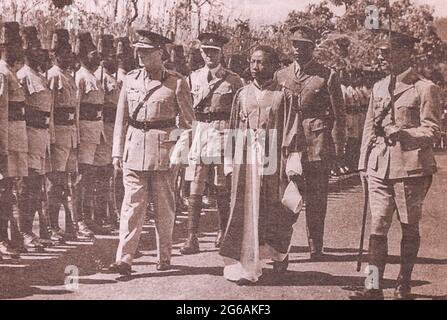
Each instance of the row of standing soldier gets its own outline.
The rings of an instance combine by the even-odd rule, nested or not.
[[[128,38],[113,39],[111,35],[102,35],[96,48],[89,33],[82,33],[78,35],[74,53],[69,40],[69,32],[63,28],[55,30],[49,51],[43,49],[35,26],[20,28],[16,22],[4,22],[2,26],[0,71],[2,123],[1,130],[2,203],[0,217],[0,254],[15,257],[28,250],[42,251],[46,247],[79,237],[92,238],[95,233],[102,233],[106,224],[116,224],[118,220],[116,213],[117,206],[110,192],[114,184],[110,183],[113,172],[111,152],[117,100],[123,76],[134,67],[133,56]],[[34,234],[32,228],[36,211],[39,212],[40,236]],[[59,213],[62,204],[65,209],[65,231],[59,227]],[[10,239],[8,233],[8,223],[11,231]],[[80,68],[75,67],[78,60]]]
[[[245,88],[241,77],[222,66],[222,49],[228,39],[219,35],[207,33],[200,35],[200,52],[206,65],[191,73],[187,80],[180,74],[164,68],[165,46],[172,41],[154,32],[138,30],[139,40],[132,45],[136,50],[141,68],[133,69],[132,48],[126,38],[117,39],[119,68],[112,63],[115,52],[112,36],[102,35],[98,47],[94,45],[90,33],[79,33],[73,54],[66,29],[56,30],[50,51],[54,66],[50,66],[33,27],[24,28],[21,33],[17,23],[3,23],[2,28],[0,74],[1,128],[0,145],[2,176],[2,207],[0,223],[0,251],[2,255],[17,256],[20,251],[35,250],[79,236],[90,238],[97,232],[102,232],[109,207],[109,216],[118,207],[110,199],[111,181],[117,181],[115,172],[123,172],[124,196],[121,208],[120,239],[115,263],[110,266],[111,271],[129,275],[139,241],[150,193],[153,197],[158,249],[158,270],[170,269],[175,207],[173,168],[168,154],[176,143],[170,139],[171,131],[178,127],[186,129],[179,141],[185,142],[195,119],[198,123],[190,152],[192,176],[188,208],[188,239],[180,251],[185,255],[199,252],[198,225],[205,186],[214,184],[218,189],[217,198],[219,229],[216,244],[223,256],[232,256],[235,249],[231,240],[237,233],[229,232],[234,221],[233,208],[230,204],[230,182],[232,178],[223,165],[211,165],[199,162],[202,157],[222,157],[222,132],[229,124],[233,102]],[[396,103],[410,101],[414,106],[421,99],[425,104],[406,111],[407,105],[384,106],[388,97],[382,93],[384,85],[380,81],[374,88],[366,121],[360,156],[360,169],[367,171],[372,206],[373,227],[370,239],[370,262],[379,268],[380,280],[383,276],[386,253],[386,238],[392,213],[398,211],[404,234],[402,242],[402,264],[398,294],[408,294],[410,277],[419,244],[418,224],[420,219],[422,203],[436,167],[431,153],[414,153],[422,148],[427,148],[437,131],[436,89],[410,69],[401,69],[400,78],[391,80],[386,88],[397,96]],[[315,62],[312,57],[319,34],[304,25],[291,28],[294,62],[278,71],[272,80],[295,98],[300,115],[301,141],[305,147],[295,165],[299,164],[305,190],[307,230],[311,259],[318,260],[323,256],[324,223],[327,209],[328,183],[331,169],[342,166],[347,136],[345,103],[350,86],[345,86],[345,98],[337,73]],[[274,264],[274,270],[281,272],[287,269],[292,222],[296,221],[296,216],[289,219],[281,234],[280,257]],[[396,34],[397,50],[408,50],[415,42],[410,38]],[[35,212],[40,212],[41,233],[39,238],[31,232]],[[67,213],[65,233],[58,227],[60,205],[65,207]],[[380,297],[381,290],[362,292],[363,297]],[[396,188],[412,188],[412,195],[397,193]],[[383,184],[390,188],[386,195],[377,193]],[[379,122],[373,116],[376,111],[384,115]],[[7,232],[8,221],[11,226],[11,240]],[[410,164],[401,162],[404,156],[411,160]],[[359,133],[355,132],[352,137],[358,143]],[[26,65],[20,65],[22,51]],[[76,58],[80,63],[80,68],[75,67]],[[385,111],[391,110],[391,119]],[[259,50],[268,53],[270,49]]]

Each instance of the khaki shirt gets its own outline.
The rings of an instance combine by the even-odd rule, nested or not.
[[[101,81],[95,77],[95,74],[89,71],[89,70],[82,66],[76,73],[75,79],[78,90],[78,94],[80,103],[100,104],[104,104],[104,90]],[[81,142],[91,143],[96,144],[100,143],[101,136],[104,136],[104,130],[103,121],[92,121],[80,120],[80,126],[79,124]]]
[[[309,162],[318,161],[330,161],[334,160],[334,155],[341,156],[344,150],[346,139],[346,116],[340,83],[337,72],[329,69],[313,61],[311,61],[300,69],[297,63],[293,63],[277,72],[275,78],[278,82],[297,96],[298,106],[303,118],[303,128],[305,133],[307,144],[307,150],[304,160]]]
[[[196,112],[210,113],[217,112],[225,112],[229,115],[231,112],[233,100],[237,92],[243,85],[241,78],[236,73],[224,68],[221,65],[217,68],[214,79],[209,79],[210,75],[210,71],[208,67],[201,68],[193,72],[187,80],[191,87],[191,92],[193,99],[193,106]],[[210,122],[197,122],[197,126],[194,129],[194,136],[189,157],[192,163],[197,163],[201,157],[205,157],[214,158],[223,156],[224,135],[224,131],[228,126],[229,119],[227,120],[218,120]],[[212,94],[211,98],[206,106],[200,110],[197,109],[200,102],[205,99],[216,83],[225,77],[225,79]]]
[[[8,121],[8,151],[24,152],[28,152],[28,143],[26,127],[26,121]],[[8,101],[21,102],[25,102],[25,91],[18,78],[16,74],[12,71],[10,67],[4,60],[0,60],[0,74],[4,74],[6,78],[7,82],[8,94]]]
[[[184,78],[179,73],[163,69],[160,80],[151,79],[143,67],[129,72],[124,79],[117,108],[117,116],[115,124],[112,157],[123,157],[124,167],[132,170],[145,171],[161,171],[168,170],[170,165],[169,154],[178,137],[174,132],[175,128],[152,129],[147,131],[128,126],[128,120],[140,103],[145,97],[148,91],[162,83],[161,87],[154,92],[139,111],[135,120],[140,121],[158,121],[178,118],[178,127],[185,129],[191,129],[194,118],[189,88]]]
[[[17,73],[18,78],[25,90],[27,108],[39,111],[48,112],[52,112],[52,95],[47,83],[47,81],[44,76],[33,70],[28,65],[24,65]],[[40,129],[29,126],[27,126],[28,146],[28,150],[29,154],[45,157],[50,148],[50,133],[48,129]],[[50,125],[50,118],[48,118],[48,125]]]
[[[388,90],[390,80],[389,76],[375,84],[372,92],[364,129],[359,164],[359,170],[367,170],[368,175],[383,179],[396,179],[431,175],[437,171],[432,146],[440,133],[440,90],[438,86],[423,78],[411,68],[399,76],[394,93],[396,98],[393,112],[389,111],[381,124],[382,129],[392,124],[400,129],[399,140],[395,145],[387,145],[383,137],[376,135],[374,120],[379,116],[391,100]],[[394,122],[391,116],[394,112]]]
[[[102,67],[99,67],[97,71],[95,72],[95,76],[101,81],[104,92],[104,113],[107,112],[106,108],[112,108],[116,114],[116,110],[119,98],[122,82],[118,84],[118,80],[110,73],[108,73],[104,68],[102,72]],[[112,145],[114,123],[104,122],[104,133],[108,144]]]
[[[70,72],[64,70],[55,65],[48,71],[48,79],[49,87],[52,92],[54,104],[54,110],[61,108],[74,108],[75,114],[71,115],[75,118],[75,125],[68,126],[54,125],[54,129],[51,130],[52,141],[58,145],[76,148],[80,141],[79,126],[79,100],[77,92],[77,87],[74,79]]]

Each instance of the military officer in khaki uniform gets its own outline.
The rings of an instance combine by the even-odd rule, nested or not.
[[[23,240],[17,228],[21,212],[17,206],[18,194],[20,187],[20,179],[28,175],[28,143],[25,118],[25,91],[16,74],[23,62],[23,54],[22,41],[18,23],[14,22],[4,22],[1,27],[1,37],[0,41],[2,53],[2,58],[0,61],[0,73],[5,81],[3,85],[4,89],[1,109],[7,108],[8,112],[7,170],[5,172],[4,179],[0,181],[2,189],[0,211],[1,209],[0,230],[0,254],[5,255],[18,256],[17,251],[11,249],[11,244],[22,251],[27,252],[23,245]],[[8,220],[11,224],[11,243],[8,240],[8,232],[7,234]]]
[[[359,168],[367,178],[369,189],[369,201],[372,217],[369,245],[369,265],[377,267],[379,275],[378,287],[372,286],[357,294],[359,298],[383,299],[381,282],[384,273],[387,255],[387,236],[395,210],[402,227],[401,254],[401,264],[395,292],[395,298],[408,298],[411,290],[411,276],[420,245],[419,223],[422,217],[422,205],[431,184],[433,174],[437,171],[432,146],[440,132],[440,89],[430,81],[417,74],[411,66],[412,57],[417,39],[394,31],[388,38],[388,31],[384,31],[384,42],[379,44],[381,54],[379,58],[387,64],[392,71],[391,75],[376,83],[373,88],[364,129]],[[394,106],[391,100],[390,91],[394,96]]]
[[[138,30],[139,39],[134,45],[143,68],[133,70],[125,77],[118,104],[113,146],[113,161],[116,170],[123,170],[125,194],[121,211],[120,230],[120,241],[116,256],[116,262],[109,267],[111,271],[129,275],[131,266],[141,234],[150,191],[154,195],[158,258],[157,270],[166,270],[170,268],[172,238],[175,216],[175,202],[172,171],[169,153],[176,143],[176,117],[178,117],[178,127],[190,130],[194,117],[189,89],[185,79],[178,73],[165,69],[162,62],[164,46],[170,40],[153,32]]]
[[[200,214],[202,209],[202,198],[207,184],[217,186],[217,205],[219,221],[218,234],[216,240],[216,247],[219,247],[228,221],[229,212],[230,184],[224,174],[223,163],[224,131],[228,126],[233,98],[238,90],[243,86],[241,78],[235,73],[221,66],[222,53],[223,45],[229,41],[226,37],[211,33],[202,33],[198,38],[201,43],[201,51],[205,66],[191,73],[189,78],[195,114],[198,121],[194,131],[194,135],[190,154],[191,166],[194,176],[191,186],[188,204],[188,227],[189,237],[181,250],[181,254],[194,254],[199,252],[199,244],[197,236],[198,231]],[[211,172],[214,181],[209,181]]]
[[[69,40],[69,34],[67,29],[56,29],[52,36],[51,51],[50,49],[53,65],[48,72],[48,80],[49,86],[52,92],[53,110],[53,124],[51,128],[51,134],[52,142],[50,155],[52,171],[46,175],[49,181],[48,194],[48,204],[50,223],[50,231],[51,239],[58,242],[62,242],[65,240],[72,240],[76,238],[75,229],[72,222],[72,217],[75,213],[72,205],[69,211],[66,215],[66,225],[63,232],[59,225],[59,214],[61,205],[67,201],[68,196],[72,196],[73,190],[69,190],[69,179],[74,178],[77,170],[77,152],[80,139],[79,136],[79,100],[77,94],[77,88],[72,74],[69,70],[73,54]]]
[[[116,117],[116,111],[120,90],[120,86],[113,75],[117,70],[115,56],[114,39],[112,35],[105,34],[100,36],[98,44],[98,51],[102,58],[101,66],[96,70],[95,75],[101,82],[104,90],[104,104],[103,115],[105,139],[102,139],[96,151],[93,165],[96,167],[95,188],[95,211],[94,221],[98,225],[103,228],[106,224],[107,212],[111,188],[110,179],[111,181],[113,173],[112,158],[112,148],[114,125]],[[114,208],[110,207],[109,211]]]
[[[25,91],[26,103],[25,113],[28,143],[28,176],[22,179],[22,186],[20,189],[18,205],[21,213],[19,221],[19,229],[23,238],[25,247],[33,250],[42,251],[45,245],[49,245],[52,243],[35,235],[32,230],[35,213],[38,211],[42,212],[43,183],[45,182],[45,175],[50,169],[49,155],[50,149],[50,124],[52,108],[52,96],[45,77],[40,73],[44,56],[41,46],[40,41],[37,36],[37,29],[34,27],[25,27],[22,32],[24,41],[25,65],[17,72],[17,76]],[[44,224],[41,228],[47,228],[47,222],[41,213],[39,223]]]
[[[319,36],[315,31],[306,26],[301,25],[290,28],[295,55],[295,61],[287,67],[278,71],[276,75],[277,81],[297,96],[298,106],[302,116],[307,148],[306,152],[303,158],[303,172],[305,180],[306,219],[311,259],[317,260],[321,258],[323,247],[324,226],[327,207],[329,175],[334,159],[341,160],[343,156],[346,137],[345,114],[342,93],[337,73],[319,64],[313,60],[313,54],[315,43]]]
[[[79,231],[88,237],[92,237],[95,231],[102,233],[102,228],[94,223],[92,218],[93,210],[94,180],[96,168],[93,166],[98,147],[101,143],[101,139],[105,139],[104,134],[103,114],[104,100],[104,91],[101,81],[97,79],[94,73],[100,65],[100,57],[94,44],[90,33],[86,32],[78,35],[76,47],[76,53],[81,62],[81,68],[76,72],[75,79],[78,89],[78,95],[80,102],[80,109],[79,126],[80,134],[79,157],[79,171],[81,175],[77,188],[77,204],[76,206]]]

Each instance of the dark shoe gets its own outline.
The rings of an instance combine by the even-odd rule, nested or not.
[[[240,279],[236,281],[233,281],[239,286],[252,286],[256,285],[256,282],[254,282],[244,278]]]
[[[87,221],[86,223],[89,229],[96,235],[108,235],[110,234],[110,230],[108,230],[101,225],[100,223],[93,221]]]
[[[76,231],[74,230],[68,230],[70,231],[66,231],[64,235],[64,240],[67,241],[74,241],[78,240],[76,233]]]
[[[351,301],[352,300],[384,300],[383,290],[379,289],[364,289],[363,291],[359,291],[354,293],[354,295],[350,296]]]
[[[408,284],[398,284],[394,292],[394,298],[397,300],[406,300],[411,299],[411,286]]]
[[[287,255],[285,259],[282,261],[273,261],[273,271],[277,274],[284,274],[287,270],[289,263],[289,256]]]
[[[216,248],[220,248],[223,240],[223,232],[222,230],[218,230],[217,235],[215,241],[215,246]]]
[[[162,262],[158,262],[156,266],[156,270],[159,271],[165,271],[171,269],[171,265],[169,261],[164,261]]]
[[[196,235],[190,235],[189,237],[182,248],[180,249],[180,253],[183,255],[188,255],[200,253],[199,242]]]
[[[44,247],[40,242],[38,238],[34,234],[22,233],[23,240],[23,244],[26,249],[31,251],[40,252],[44,252]]]
[[[78,222],[78,227],[77,236],[81,238],[90,238],[88,239],[94,238],[94,234],[88,227],[85,222],[81,221],[82,222]]]
[[[20,256],[19,252],[14,249],[8,242],[4,241],[0,242],[0,254],[3,256],[8,256],[12,258],[13,259],[19,259],[20,257]]]
[[[115,262],[117,263],[112,263],[107,270],[113,273],[118,273],[118,274],[127,276],[131,275],[131,266],[128,264],[124,262]]]
[[[41,244],[46,248],[48,247],[52,247],[56,245],[57,244],[49,239],[46,239],[40,238],[38,239]]]
[[[50,240],[55,242],[59,244],[63,244],[65,242],[64,235],[64,234],[61,229],[57,228],[51,228],[50,231]]]

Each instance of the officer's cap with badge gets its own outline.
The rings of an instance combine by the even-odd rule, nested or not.
[[[198,40],[201,42],[200,47],[203,49],[211,49],[222,50],[223,46],[230,41],[229,40],[229,39],[223,36],[219,35],[215,33],[202,33],[198,36]]]
[[[172,43],[173,42],[169,39],[159,34],[150,31],[144,30],[137,30],[136,32],[138,36],[138,40],[134,42],[132,46],[136,49],[163,49],[166,44]]]
[[[290,34],[291,32],[291,38],[290,36],[291,41],[296,42],[305,42],[314,44],[319,40],[320,36],[318,32],[311,28],[307,26],[303,25],[293,25],[289,30]]]
[[[414,49],[416,43],[420,42],[420,39],[414,37],[400,32],[394,31],[389,32],[389,30],[383,29],[379,29],[378,31],[380,35],[380,39],[377,45],[378,48],[382,50],[389,50],[391,44],[391,48],[395,48]]]

